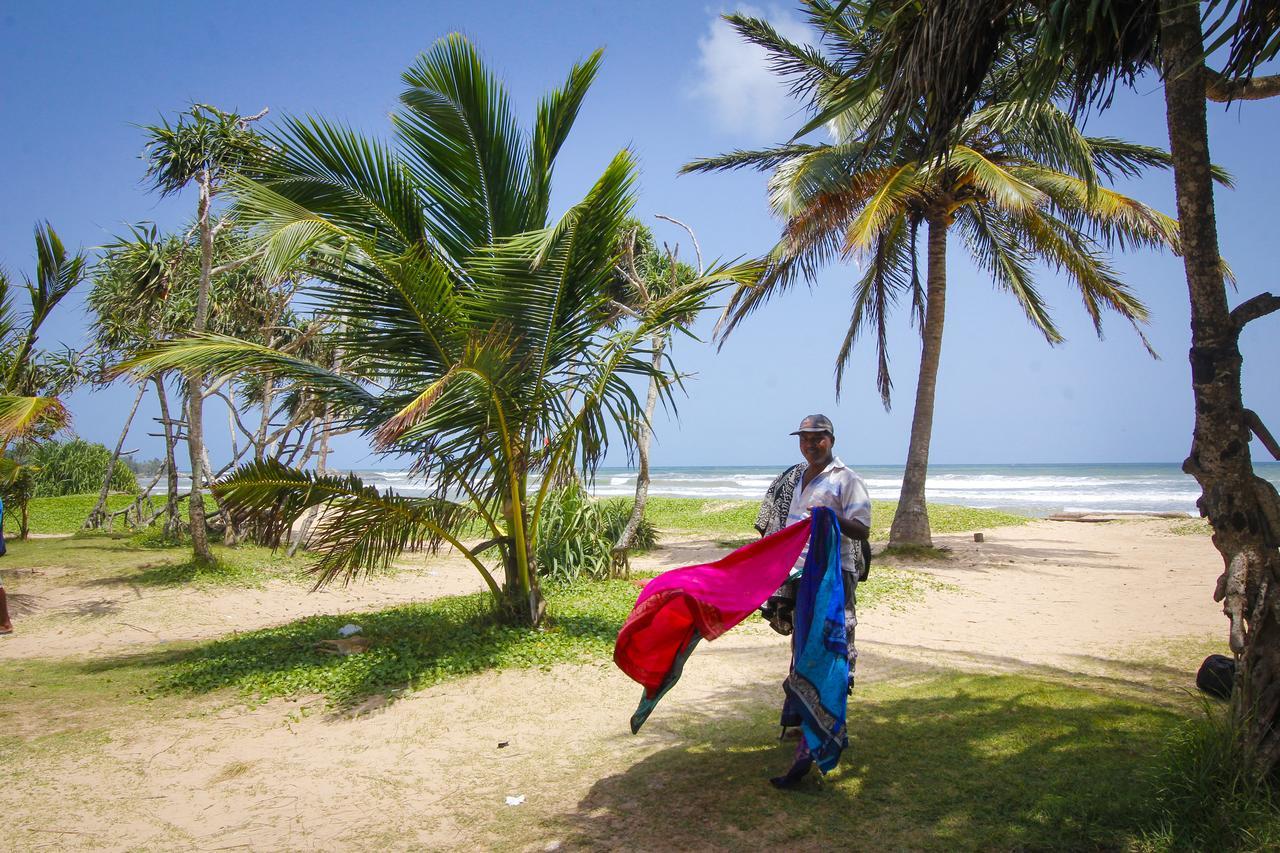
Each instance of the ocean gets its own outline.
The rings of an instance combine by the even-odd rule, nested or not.
[[[1181,471],[1179,464],[1119,464],[932,465],[925,490],[928,501],[1011,511],[1034,516],[1065,512],[1178,512],[1195,515],[1199,489],[1195,480]],[[650,496],[759,500],[773,477],[786,466],[654,467],[651,471]],[[896,500],[901,486],[903,466],[868,465],[854,467],[866,482],[873,499]],[[592,487],[598,497],[634,495],[636,473],[633,468],[599,468]],[[358,472],[367,483],[408,495],[425,493],[426,485],[414,481],[406,471],[371,470]],[[1254,463],[1258,473],[1280,488],[1280,463]]]

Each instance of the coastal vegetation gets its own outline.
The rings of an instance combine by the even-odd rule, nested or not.
[[[618,152],[585,196],[554,222],[548,217],[553,166],[600,64],[599,52],[571,70],[565,84],[542,99],[531,134],[519,132],[506,91],[463,37],[443,38],[404,73],[400,110],[393,116],[394,147],[319,118],[288,118],[270,135],[255,179],[240,175],[234,182],[238,219],[259,233],[265,269],[281,272],[301,262],[319,283],[310,295],[338,325],[334,337],[345,364],[360,363],[363,383],[298,353],[221,334],[161,343],[128,363],[138,374],[177,369],[188,374],[257,374],[325,399],[336,421],[371,438],[379,452],[410,457],[415,472],[434,485],[434,493],[422,498],[379,494],[354,476],[331,476],[263,458],[244,465],[217,484],[218,503],[280,537],[298,517],[323,505],[328,508],[316,532],[318,582],[382,570],[404,548],[452,545],[472,563],[511,619],[536,626],[545,612],[536,563],[543,509],[553,485],[594,469],[610,444],[610,427],[641,423],[645,412],[627,379],[661,372],[648,358],[651,339],[691,316],[714,289],[749,279],[755,266],[719,266],[651,302],[625,326],[613,321],[615,254],[632,209],[635,166],[630,152]],[[459,526],[481,521],[490,537],[468,549],[456,539]],[[480,555],[496,547],[502,583]],[[528,489],[531,474],[542,475],[537,490]]]
[[[705,263],[693,229],[666,215],[693,245],[684,259],[637,220],[638,152],[621,150],[572,198],[551,179],[603,62],[599,50],[572,67],[523,127],[506,87],[466,37],[444,36],[406,68],[388,134],[360,132],[327,117],[247,115],[199,104],[143,130],[146,185],[161,196],[195,197],[194,218],[171,232],[144,221],[95,251],[69,252],[49,224],[36,226],[36,264],[23,296],[0,271],[0,485],[8,543],[0,601],[17,614],[0,681],[0,743],[9,777],[0,799],[10,845],[234,846],[562,848],[651,845],[673,826],[699,826],[703,845],[912,849],[1275,850],[1280,840],[1280,494],[1252,470],[1250,434],[1280,459],[1280,447],[1241,397],[1239,334],[1280,307],[1267,292],[1227,310],[1229,271],[1219,253],[1204,103],[1280,96],[1280,78],[1256,74],[1280,54],[1280,3],[1063,0],[806,0],[801,8],[818,41],[802,44],[749,14],[727,16],[805,105],[807,121],[779,146],[695,160],[684,171],[764,170],[782,236],[759,260]],[[648,496],[656,405],[675,410],[686,378],[672,352],[717,297],[727,295],[719,340],[776,297],[838,259],[860,262],[852,316],[835,365],[837,395],[857,340],[875,337],[878,391],[889,406],[888,315],[905,305],[920,327],[922,354],[901,499],[871,502],[876,561],[857,591],[859,610],[885,620],[862,627],[846,762],[783,803],[760,771],[794,746],[771,746],[787,643],[757,618],[689,663],[707,677],[640,738],[619,738],[640,691],[609,664],[615,641],[649,576],[754,542],[758,501]],[[1048,268],[1077,290],[1096,331],[1111,311],[1142,333],[1148,311],[1109,263],[1110,249],[1167,248],[1183,257],[1190,296],[1195,433],[1185,470],[1200,481],[1203,521],[1141,518],[1121,524],[1076,524],[924,501],[945,312],[948,244],[958,244],[1051,345],[1063,341],[1034,275]],[[1172,152],[1084,133],[1082,119],[1150,72],[1164,92]],[[1238,677],[1229,703],[1187,697],[1198,661],[1225,648],[1183,590],[1213,550],[1226,566],[1212,598],[1225,604]],[[113,448],[75,437],[67,396],[126,383],[133,402]],[[386,489],[330,465],[331,441],[347,433],[428,487],[426,495]],[[89,343],[49,349],[44,324],[68,295],[88,281]],[[1178,221],[1107,186],[1150,169],[1173,169]],[[634,498],[595,499],[592,477],[617,445],[639,464]],[[126,441],[146,395],[154,394],[164,458],[138,466]],[[299,827],[348,820],[328,794],[368,799],[380,829],[352,820],[322,838]],[[225,410],[231,453],[214,463],[205,403]],[[277,798],[290,803],[289,835],[237,835],[270,825]],[[86,818],[85,828],[49,827],[48,803]],[[1150,603],[1119,638],[1098,626]]]
[[[1273,579],[1280,575],[1280,493],[1254,472],[1249,447],[1252,432],[1279,459],[1280,445],[1242,399],[1239,338],[1246,325],[1280,310],[1280,298],[1264,291],[1230,309],[1227,302],[1227,274],[1219,246],[1206,114],[1208,101],[1231,103],[1280,96],[1280,77],[1257,74],[1280,53],[1280,17],[1272,0],[1238,0],[1209,4],[1203,17],[1200,4],[1163,0],[1130,3],[978,0],[944,4],[920,4],[903,0],[871,0],[865,7],[866,20],[882,23],[882,38],[851,67],[845,90],[814,118],[817,123],[858,104],[872,92],[881,92],[866,121],[874,134],[896,140],[916,139],[916,117],[924,104],[926,152],[941,154],[950,148],[971,112],[985,106],[984,80],[1012,60],[1018,65],[1020,89],[1030,98],[1050,97],[1066,88],[1075,113],[1109,108],[1116,85],[1133,86],[1156,74],[1163,89],[1184,266],[1191,311],[1191,377],[1195,415],[1194,437],[1184,468],[1202,488],[1199,510],[1211,523],[1224,568],[1214,592],[1231,620],[1231,647],[1239,662],[1233,713],[1242,755],[1259,784],[1280,769],[1280,589]]]
[[[1053,345],[1063,340],[1035,283],[1035,265],[1051,266],[1076,288],[1100,337],[1104,311],[1113,311],[1137,328],[1148,319],[1146,307],[1119,278],[1104,253],[1111,246],[1178,248],[1177,224],[1172,218],[1101,184],[1169,163],[1166,151],[1116,139],[1086,136],[1050,98],[1029,98],[1019,92],[1019,66],[1007,57],[997,57],[979,89],[981,104],[962,117],[942,150],[934,147],[923,100],[915,104],[896,137],[883,137],[871,122],[884,89],[862,86],[860,99],[849,97],[847,81],[881,36],[864,3],[805,3],[808,20],[820,36],[821,48],[808,48],[782,36],[764,20],[739,14],[726,17],[743,38],[766,50],[772,66],[807,103],[808,114],[826,116],[831,143],[791,142],[759,151],[740,151],[690,162],[682,171],[701,172],[753,168],[771,171],[769,200],[784,232],[767,257],[769,266],[758,285],[738,288],[724,311],[720,335],[729,335],[745,318],[801,280],[812,284],[823,265],[838,259],[859,264],[849,327],[836,359],[835,380],[838,395],[856,342],[863,333],[875,335],[879,391],[886,408],[892,399],[886,320],[900,301],[907,301],[923,343],[904,478],[891,534],[892,545],[931,545],[925,488],[945,316],[948,233],[959,232],[974,263],[1019,303],[1030,323]],[[920,226],[924,226],[925,264],[919,259]]]
[[[10,278],[0,269],[0,490],[9,511],[18,514],[20,537],[28,535],[27,505],[36,488],[37,470],[22,460],[40,440],[45,439],[66,425],[70,416],[61,398],[80,380],[82,371],[79,354],[69,346],[58,352],[38,347],[41,328],[59,303],[86,278],[89,261],[84,253],[69,254],[53,228],[46,223],[35,227],[37,264],[34,277],[23,276],[28,305],[25,317],[15,311]]]

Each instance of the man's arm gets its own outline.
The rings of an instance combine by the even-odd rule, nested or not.
[[[847,518],[837,514],[837,521],[842,534],[856,540],[864,540],[869,538],[869,526],[858,520],[853,518]]]
[[[837,513],[838,521],[842,534],[856,540],[869,540],[871,516],[871,506],[870,497],[863,480],[854,473],[842,494],[843,500],[842,511]]]

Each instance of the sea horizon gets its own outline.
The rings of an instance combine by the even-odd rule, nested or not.
[[[974,463],[930,465],[925,497],[933,502],[1010,511],[1037,517],[1062,512],[1176,512],[1193,516],[1198,514],[1195,504],[1201,492],[1195,480],[1181,470],[1181,462],[1147,462],[1091,463]],[[768,465],[651,466],[650,496],[734,500],[759,500],[774,477],[794,462]],[[593,494],[602,498],[633,496],[638,472],[634,466],[601,466],[588,484]],[[873,500],[897,500],[904,465],[874,465],[850,465],[863,477]],[[431,488],[404,469],[387,468],[353,469],[368,484],[407,495],[424,494]],[[1255,462],[1255,472],[1280,488],[1280,462]]]

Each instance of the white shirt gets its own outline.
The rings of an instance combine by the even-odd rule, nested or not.
[[[854,471],[846,467],[838,457],[833,457],[827,467],[818,475],[793,492],[787,520],[789,525],[808,517],[813,506],[830,506],[840,517],[858,521],[870,528],[871,522],[871,506],[869,494],[862,478]],[[861,562],[861,547],[856,541],[841,533],[841,563],[844,571],[857,572]],[[807,543],[792,571],[793,577],[802,571],[807,551]]]

